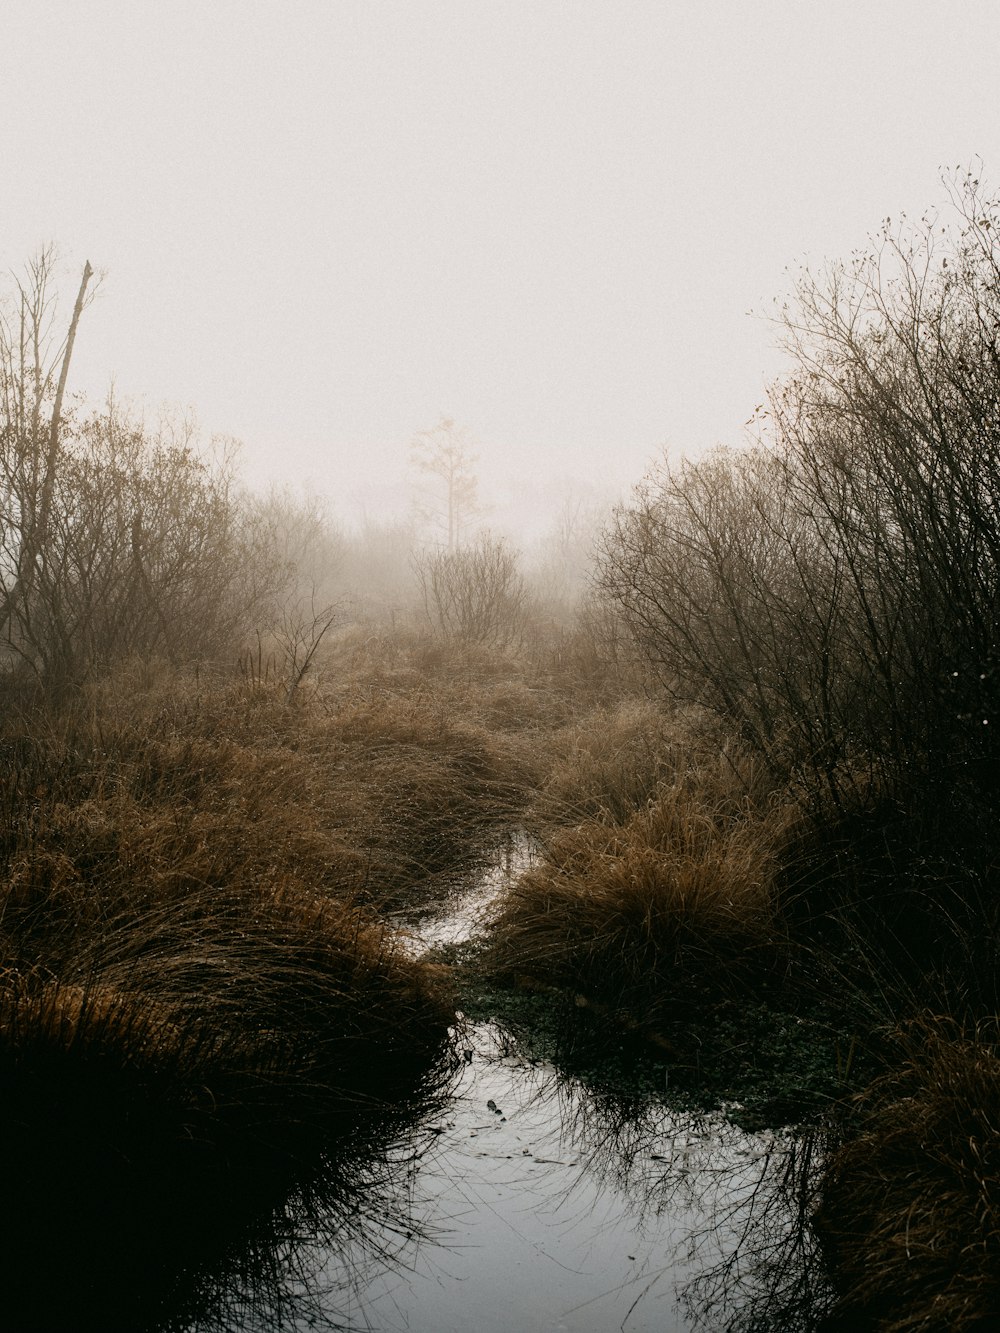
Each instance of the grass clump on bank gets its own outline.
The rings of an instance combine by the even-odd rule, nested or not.
[[[618,745],[609,764],[607,737],[597,739],[598,762],[577,764],[578,791],[554,808],[544,784],[537,806],[549,819],[534,864],[506,890],[487,945],[464,961],[463,1005],[472,1018],[497,1018],[529,1053],[540,1050],[570,1074],[625,1087],[631,1082],[685,1106],[725,1107],[732,1120],[748,1127],[797,1123],[822,1117],[870,1071],[864,1014],[844,991],[826,993],[815,975],[815,947],[801,930],[799,892],[791,874],[810,832],[792,801],[781,801],[739,745],[720,752],[685,721],[642,778],[635,752]],[[644,734],[669,735],[669,718],[643,706]],[[557,754],[554,769],[563,792],[570,789],[573,766]],[[587,816],[567,824],[573,809]]]
[[[372,1210],[361,1184],[384,1143],[440,1106],[450,1075],[452,1003],[437,974],[402,953],[392,933],[355,911],[290,886],[276,889],[204,889],[135,913],[122,910],[86,939],[61,939],[54,921],[47,926],[48,950],[35,932],[35,965],[9,962],[0,973],[0,1159],[5,1207],[0,1229],[5,1317],[18,1329],[65,1327],[134,1330],[161,1326],[166,1311],[199,1303],[203,1285],[232,1250],[280,1218],[288,1195],[305,1187],[352,1234],[355,1210]],[[57,1253],[61,1280],[55,1289],[43,1279]]]
[[[138,918],[121,916],[59,968],[6,966],[0,976],[0,1080],[5,1196],[19,1227],[33,1216],[37,1231],[93,1207],[99,1227],[100,1199],[111,1198],[141,1218],[151,1209],[175,1220],[192,1208],[213,1208],[224,1218],[225,1199],[270,1202],[322,1162],[331,1145],[377,1122],[396,1098],[436,1097],[447,1079],[449,998],[434,974],[404,956],[384,929],[297,892],[214,892],[185,899]]]
[[[778,977],[788,954],[776,879],[788,817],[779,809],[765,816],[756,815],[746,782],[753,780],[730,754],[676,769],[671,780],[658,779],[652,796],[636,809],[626,798],[618,809],[605,795],[596,816],[553,834],[545,843],[540,859],[507,893],[496,927],[493,965],[501,972],[579,991],[583,998],[653,1032],[674,1019],[678,1005],[713,1003]]]
[[[1000,1048],[996,1021],[966,1029],[949,1017],[929,1016],[912,1021],[892,1034],[893,1066],[866,1089],[854,1107],[855,1126],[825,1167],[817,1225],[837,1293],[837,1327],[876,1329],[881,1333],[939,1329],[960,1330],[993,1328],[1000,1313]]]
[[[2,742],[7,761],[0,800],[0,1162],[5,1184],[2,1274],[35,1273],[35,1259],[77,1232],[72,1256],[63,1259],[67,1291],[84,1306],[90,1290],[101,1309],[93,1326],[135,1329],[151,1321],[180,1269],[192,1269],[311,1178],[325,1182],[349,1217],[356,1186],[382,1139],[437,1107],[451,1073],[454,1000],[444,972],[411,956],[377,906],[411,894],[416,881],[477,854],[446,791],[495,818],[496,788],[510,781],[488,737],[432,717],[419,701],[340,709],[302,698],[290,709],[278,693],[246,692],[242,686],[153,677],[143,690],[114,689],[109,680],[75,705],[9,712]],[[19,1327],[55,1327],[68,1314],[29,1298],[5,1303]],[[432,845],[420,813],[426,801],[437,806]],[[107,1296],[127,1286],[133,1303]]]
[[[653,702],[627,695],[613,702],[587,707],[557,727],[546,739],[546,764],[530,814],[530,824],[543,840],[554,831],[590,820],[605,824],[623,823],[653,797],[660,781],[669,780],[683,761],[685,729]]]

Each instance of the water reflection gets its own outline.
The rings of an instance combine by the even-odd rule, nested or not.
[[[457,1031],[458,1067],[449,1099],[418,1090],[391,1110],[369,1108],[294,1185],[268,1177],[234,1188],[189,1176],[147,1191],[114,1192],[82,1209],[62,1183],[37,1175],[34,1205],[23,1193],[1,1268],[8,1294],[6,1328],[155,1330],[173,1333],[303,1333],[307,1330],[379,1330],[383,1333],[608,1333],[686,1333],[690,1330],[816,1329],[827,1299],[808,1227],[821,1148],[819,1137],[777,1132],[746,1134],[718,1116],[695,1116],[610,1092],[513,1053],[500,1029],[485,1023]]]
[[[817,1199],[824,1145],[821,1131],[813,1129],[801,1135],[785,1132],[758,1161],[752,1187],[744,1197],[721,1195],[715,1216],[735,1233],[735,1241],[689,1283],[682,1296],[696,1327],[738,1333],[806,1333],[822,1327],[832,1303],[832,1294],[811,1222]]]
[[[434,1153],[418,1165],[410,1198],[413,1231],[425,1237],[377,1271],[366,1269],[344,1286],[344,1250],[331,1251],[325,1274],[342,1299],[337,1313],[344,1327],[396,1333],[496,1333],[565,1330],[580,1333],[709,1330],[817,1329],[829,1299],[810,1225],[823,1143],[819,1131],[746,1133],[719,1116],[693,1115],[670,1110],[650,1095],[624,1092],[529,1056],[492,1023],[466,1028],[463,1038],[469,1062],[439,1131]],[[499,894],[530,862],[533,850],[528,839],[516,838],[483,877],[448,893],[407,922],[415,952],[463,941],[485,930]]]
[[[341,1291],[367,1281],[368,1266],[393,1265],[416,1242],[410,1194],[423,1157],[436,1138],[427,1123],[439,1119],[443,1070],[426,1070],[390,1108],[360,1103],[343,1120],[321,1156],[279,1160],[269,1151],[235,1169],[195,1143],[171,1146],[170,1162],[147,1155],[128,1161],[96,1140],[87,1151],[77,1138],[66,1152],[57,1137],[22,1126],[0,1145],[3,1208],[0,1223],[0,1329],[85,1331],[234,1333],[248,1329],[341,1328]],[[327,1260],[333,1251],[344,1257],[343,1272],[333,1273]]]
[[[816,1142],[778,1133],[748,1135],[717,1117],[697,1117],[646,1105],[641,1111],[560,1076],[552,1066],[519,1061],[492,1024],[468,1031],[472,1060],[438,1133],[435,1149],[414,1174],[410,1209],[425,1238],[378,1273],[361,1273],[336,1313],[345,1327],[395,1333],[534,1333],[600,1333],[620,1328],[631,1333],[680,1333],[695,1329],[809,1328],[821,1295],[808,1236],[809,1193],[815,1176]],[[343,1254],[336,1254],[327,1275],[343,1270]]]
[[[627,1193],[635,1213],[645,1218],[667,1214],[687,1222],[684,1272],[677,1271],[677,1295],[689,1328],[747,1333],[815,1330],[824,1323],[831,1303],[831,1293],[811,1221],[817,1202],[828,1133],[824,1127],[786,1128],[748,1133],[726,1120],[726,1116],[670,1112],[650,1099],[591,1085],[564,1072],[556,1075],[563,1114],[572,1124],[572,1134],[594,1145],[588,1168],[591,1175]]]
[[[367,1152],[358,1151],[359,1145],[327,1160],[324,1171],[296,1188],[227,1269],[215,1269],[200,1291],[196,1317],[158,1326],[198,1333],[271,1333],[280,1329],[340,1330],[367,1327],[356,1319],[356,1293],[378,1274],[408,1264],[425,1235],[412,1215],[415,1178],[436,1139],[426,1115],[418,1125],[398,1117],[383,1126],[385,1141],[367,1144]]]
[[[693,1330],[808,1330],[820,1327],[828,1296],[809,1226],[822,1151],[820,1134],[746,1133],[719,1116],[686,1114],[525,1053],[496,1024],[460,1024],[452,1051],[388,1106],[357,1105],[320,1158],[233,1175],[192,1154],[181,1172],[136,1164],[85,1162],[57,1150],[26,1164],[0,1145],[7,1221],[0,1220],[0,1276],[7,1294],[4,1328],[128,1330],[132,1333],[303,1333],[307,1330],[378,1330],[382,1333],[688,1333]],[[531,846],[522,839],[509,844],[489,875],[408,923],[415,951],[468,938],[487,917],[498,892],[530,860]]]

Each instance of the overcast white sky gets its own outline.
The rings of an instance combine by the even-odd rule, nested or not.
[[[787,288],[786,266],[849,252],[888,214],[920,210],[942,197],[938,168],[984,158],[986,179],[1000,183],[1000,2],[978,0],[469,0],[38,0],[5,6],[0,25],[2,205],[0,209],[0,270],[16,268],[46,240],[59,243],[70,303],[84,258],[108,274],[81,327],[71,386],[102,396],[113,374],[119,393],[194,407],[206,429],[240,436],[250,478],[304,481],[333,497],[342,512],[406,477],[409,440],[444,414],[455,416],[482,444],[484,490],[536,493],[558,476],[630,484],[664,445],[677,452],[735,441],[779,361],[771,326],[750,316]]]

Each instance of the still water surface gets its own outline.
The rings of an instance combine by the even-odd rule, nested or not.
[[[742,1258],[795,1228],[794,1203],[782,1188],[795,1154],[795,1141],[777,1134],[745,1134],[719,1117],[696,1117],[649,1105],[627,1113],[546,1065],[511,1053],[496,1025],[479,1024],[460,1031],[462,1064],[445,1113],[414,1130],[412,1145],[398,1147],[393,1220],[367,1223],[346,1244],[338,1238],[314,1251],[279,1319],[281,1327],[301,1331],[323,1328],[405,1333],[683,1333],[689,1330],[727,1328],[760,1286],[753,1260]],[[405,925],[414,951],[460,940],[483,929],[499,891],[531,861],[531,848],[524,839],[512,841],[486,876]],[[273,1310],[265,1322],[241,1327],[278,1328]]]
[[[329,1313],[346,1328],[394,1333],[602,1333],[621,1328],[633,1333],[676,1333],[702,1326],[684,1299],[684,1288],[699,1274],[712,1270],[738,1243],[747,1222],[754,1190],[776,1146],[769,1136],[747,1136],[715,1120],[701,1122],[663,1112],[637,1127],[604,1117],[582,1091],[558,1085],[554,1070],[503,1056],[496,1030],[485,1024],[473,1030],[472,1058],[434,1143],[415,1174],[410,1200],[413,1225],[425,1238],[401,1249],[393,1263],[366,1267],[357,1255],[331,1254],[322,1281],[330,1293]]]

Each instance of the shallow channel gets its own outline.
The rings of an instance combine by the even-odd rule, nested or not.
[[[691,1288],[699,1277],[715,1273],[747,1233],[760,1180],[784,1149],[772,1135],[746,1135],[716,1119],[702,1121],[662,1112],[635,1126],[608,1120],[582,1090],[560,1083],[554,1070],[504,1054],[499,1032],[489,1024],[471,1029],[471,1059],[431,1152],[421,1164],[410,1198],[414,1228],[425,1236],[376,1272],[352,1263],[351,1256],[331,1255],[324,1283],[334,1298],[330,1311],[346,1328],[401,1333],[601,1333],[620,1328],[635,1333],[673,1333],[707,1326]]]
[[[458,1027],[460,1065],[446,1110],[393,1149],[391,1221],[370,1221],[345,1243],[331,1226],[328,1242],[298,1247],[280,1314],[273,1307],[259,1319],[247,1310],[237,1327],[251,1331],[336,1329],[393,1333],[674,1333],[732,1328],[775,1280],[773,1258],[802,1225],[795,1185],[801,1145],[790,1135],[742,1132],[719,1115],[697,1116],[646,1103],[627,1112],[549,1065],[518,1054],[494,1023]],[[530,862],[531,847],[516,838],[482,878],[405,925],[415,951],[458,941],[483,928],[502,886]],[[372,1218],[381,1218],[380,1199],[373,1202]]]

